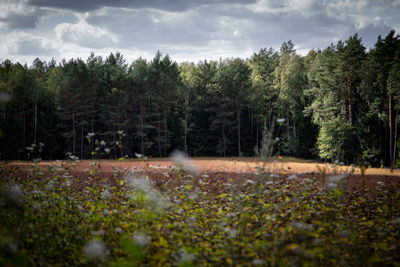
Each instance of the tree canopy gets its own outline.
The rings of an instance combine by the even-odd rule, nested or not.
[[[374,47],[367,51],[357,33],[322,50],[312,50],[305,57],[296,53],[295,44],[290,40],[283,43],[279,51],[269,48],[262,48],[249,59],[232,58],[194,63],[189,62],[178,64],[169,56],[158,52],[151,61],[140,58],[128,63],[120,52],[112,53],[105,58],[91,54],[86,61],[79,58],[57,63],[53,60],[48,62],[37,59],[29,66],[5,60],[0,65],[0,150],[2,159],[32,159],[38,157],[46,159],[56,159],[68,157],[87,158],[115,158],[140,156],[165,157],[177,148],[192,156],[254,156],[261,143],[263,132],[274,129],[274,154],[351,163],[364,161],[375,166],[400,166],[398,128],[400,117],[400,37],[393,30],[385,37],[378,37]]]

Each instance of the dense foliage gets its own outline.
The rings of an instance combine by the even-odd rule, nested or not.
[[[297,54],[291,41],[284,42],[279,52],[264,48],[247,60],[237,58],[217,61],[177,64],[168,55],[164,56],[158,52],[150,62],[140,58],[128,64],[120,53],[111,54],[105,59],[93,54],[85,62],[81,59],[64,60],[58,65],[53,61],[45,63],[37,58],[30,67],[6,60],[0,64],[0,149],[2,159],[30,159],[40,157],[50,159],[62,159],[66,157],[93,158],[109,158],[134,157],[135,153],[155,157],[164,157],[177,148],[193,156],[252,156],[259,146],[264,128],[274,129],[273,135],[279,139],[274,145],[274,153],[307,158],[319,158],[331,161],[336,160],[351,163],[365,161],[375,166],[394,166],[399,158],[397,149],[399,145],[398,132],[400,101],[400,37],[392,31],[384,38],[379,37],[374,47],[368,52],[357,35],[321,50],[313,50],[303,57]]]
[[[35,164],[22,176],[15,171],[1,171],[0,188],[0,265],[5,266],[80,266],[84,265],[131,266],[227,266],[231,265],[250,266],[281,266],[296,265],[329,266],[400,265],[400,193],[379,181],[375,194],[365,191],[350,192],[342,191],[346,182],[346,176],[327,176],[323,187],[315,177],[301,178],[294,176],[272,174],[261,168],[255,176],[220,173],[213,176],[205,174],[191,174],[181,168],[161,169],[159,178],[149,178],[148,169],[141,173],[116,169],[113,176],[101,178],[98,173],[99,165],[94,161],[84,177],[79,178],[71,175],[74,163],[60,161],[45,172]]]

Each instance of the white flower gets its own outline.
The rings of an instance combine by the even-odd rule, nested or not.
[[[106,260],[108,253],[108,252],[103,241],[97,240],[92,239],[92,240],[87,243],[84,247],[83,251],[88,260],[93,261],[102,262]]]
[[[106,144],[107,143],[103,140],[101,140],[100,143],[101,146],[105,146]]]
[[[199,172],[189,159],[187,158],[183,152],[177,150],[170,154],[174,162],[181,166],[184,169],[196,175],[199,175]]]
[[[245,185],[254,184],[254,181],[249,179],[247,181],[246,179]]]
[[[165,199],[160,192],[153,188],[153,186],[151,185],[149,180],[143,177],[137,177],[131,176],[127,178],[127,179],[133,188],[135,192],[130,197],[135,198],[143,194],[145,202],[151,206],[155,208],[165,208],[169,204]]]
[[[101,197],[104,199],[109,199],[111,196],[111,194],[108,189],[105,189],[105,190],[101,192]]]
[[[236,237],[238,233],[239,232],[235,229],[226,228],[225,231],[229,234],[227,235],[231,238],[236,238]]]
[[[261,265],[265,263],[265,260],[261,259],[254,259],[252,262],[253,265]]]
[[[101,229],[101,230],[96,231],[92,231],[91,234],[94,236],[101,236],[105,235],[105,231]]]
[[[18,205],[22,204],[22,200],[23,194],[21,187],[19,185],[15,184],[15,185],[8,187],[5,192],[6,198],[11,203]],[[1,202],[0,204],[2,204]]]
[[[145,234],[141,232],[134,232],[133,236],[132,237],[133,240],[138,246],[143,247],[147,246],[150,242],[150,238]]]
[[[293,222],[291,225],[296,229],[302,231],[312,231],[313,229],[313,225],[304,223],[302,222]]]
[[[180,251],[179,261],[178,262],[182,264],[183,263],[190,263],[194,261],[195,257],[195,255],[187,252],[186,250],[182,248]]]
[[[279,123],[283,123],[287,120],[284,118],[280,118],[275,121]]]
[[[104,150],[107,154],[110,153],[111,150],[109,148],[105,148]]]

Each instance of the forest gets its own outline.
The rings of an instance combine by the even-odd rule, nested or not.
[[[393,30],[384,37],[379,36],[374,46],[368,51],[357,34],[323,49],[311,50],[305,57],[297,54],[292,41],[284,42],[279,51],[269,48],[263,48],[249,59],[233,58],[208,61],[176,63],[170,56],[157,52],[151,61],[141,58],[129,63],[119,51],[103,58],[92,53],[85,62],[81,58],[47,62],[36,59],[30,66],[5,60],[0,64],[0,148],[2,160],[59,159],[71,158],[88,159],[94,158],[115,159],[139,156],[156,157],[167,157],[174,150],[178,149],[191,156],[257,156],[264,137],[270,132],[274,138],[274,154],[350,164],[364,161],[367,165],[400,167],[398,128],[400,119],[400,36]]]

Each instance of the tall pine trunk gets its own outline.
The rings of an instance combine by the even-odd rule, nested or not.
[[[259,131],[258,120],[256,120],[256,151],[259,151],[259,133],[258,133]]]
[[[159,114],[159,118],[157,122],[157,126],[158,142],[158,147],[159,155],[160,159],[162,157],[161,148],[161,135],[160,130],[161,132],[160,127],[160,116]]]
[[[351,127],[353,124],[352,106],[352,92],[351,83],[352,85],[351,77],[351,73],[350,73],[347,78],[347,91],[348,109],[348,120]]]
[[[188,125],[189,107],[188,99],[189,97],[189,91],[187,97],[187,98],[185,102],[186,108],[185,114],[184,127],[184,151],[186,156],[188,156],[187,136],[188,132]]]
[[[395,119],[394,123],[395,127],[394,138],[393,155],[393,163],[392,168],[394,168],[396,164],[396,159],[397,143],[397,138],[398,126],[397,121],[398,115],[398,111],[396,111],[396,115],[394,119]]]
[[[237,101],[236,105],[236,109],[237,117],[236,115],[237,123],[237,127],[238,125],[237,132],[237,141],[238,153],[238,157],[241,157],[241,125],[240,108],[240,107]]]
[[[34,142],[33,142],[36,146],[37,142],[37,116],[38,104],[36,100],[34,107]]]
[[[141,104],[140,107],[140,127],[141,143],[141,152],[142,156],[146,155],[143,153],[145,152],[144,149],[144,118],[145,108],[144,104]]]
[[[76,137],[75,122],[75,112],[73,109],[72,118],[72,127],[73,143],[73,153],[75,156],[76,150]]]
[[[80,159],[83,159],[83,152],[84,140],[83,142],[84,138],[84,127],[83,122],[82,120],[81,131],[81,139],[80,154]]]
[[[287,143],[288,153],[289,157],[291,155],[291,151],[290,136],[290,123],[289,116],[289,112],[287,109]]]
[[[226,157],[226,143],[225,132],[225,128],[223,124],[222,126],[222,130],[223,146],[223,157]]]
[[[164,143],[164,158],[166,155],[167,146],[168,140],[168,136],[167,119],[167,115],[166,104],[164,104],[163,119],[164,132],[165,136]]]
[[[393,151],[392,149],[393,145],[393,141],[392,124],[392,99],[391,95],[388,95],[388,110],[389,122],[388,120],[389,126],[388,124],[389,132],[389,158],[391,167],[393,167]],[[389,85],[389,92],[391,89],[391,85]]]
[[[24,133],[23,132],[24,140],[23,138],[24,149],[26,146],[26,142],[27,144],[26,140],[27,136],[26,132],[27,134],[27,125],[26,118],[26,114],[24,111],[23,115],[23,119]]]

